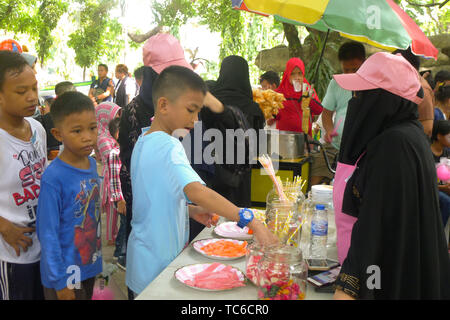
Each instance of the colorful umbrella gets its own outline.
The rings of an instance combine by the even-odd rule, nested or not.
[[[277,21],[310,27],[325,32],[332,30],[339,32],[343,36],[361,42],[367,43],[376,47],[390,51],[411,47],[413,53],[419,56],[437,59],[438,51],[413,20],[392,0],[267,0],[232,0],[232,4],[235,9],[244,10],[264,15],[273,15]]]

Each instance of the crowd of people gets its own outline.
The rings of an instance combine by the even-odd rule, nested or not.
[[[281,78],[277,72],[269,71],[261,75],[259,82],[263,90],[273,90],[285,96],[284,107],[271,119],[267,119],[253,98],[248,62],[242,57],[233,55],[223,59],[217,79],[205,81],[193,71],[178,40],[169,34],[161,33],[150,38],[143,47],[143,65],[130,74],[126,65],[118,64],[114,72],[117,82],[108,77],[108,65],[98,65],[98,78],[92,82],[88,95],[78,92],[72,82],[64,81],[55,85],[55,95],[40,103],[34,67],[36,60],[13,50],[0,50],[0,166],[4,173],[0,188],[0,299],[43,299],[56,300],[91,299],[96,276],[102,272],[101,215],[106,214],[106,244],[115,246],[114,257],[125,272],[129,299],[135,298],[203,229],[216,223],[215,214],[251,228],[257,241],[267,245],[276,243],[276,237],[252,215],[251,206],[251,164],[194,162],[186,153],[180,138],[172,136],[179,129],[191,130],[190,139],[196,138],[195,130],[215,129],[225,134],[227,130],[272,128],[306,134],[311,140],[315,131],[320,130],[323,141],[320,151],[312,153],[311,184],[331,183],[334,176],[325,163],[323,153],[338,162],[337,177],[340,163],[355,168],[342,190],[342,212],[356,218],[349,241],[350,245],[336,284],[335,299],[450,299],[450,265],[448,243],[444,230],[450,213],[450,181],[437,181],[436,164],[450,156],[450,71],[419,75],[420,59],[408,50],[366,56],[364,46],[356,42],[345,42],[337,53],[343,72],[331,80],[324,98],[320,100],[305,76],[305,63],[299,58],[290,58]],[[382,288],[368,288],[366,268],[372,265],[378,265],[383,273]],[[224,150],[235,147],[236,141],[223,140]],[[302,104],[304,97],[309,95],[309,105]],[[208,141],[202,141],[202,149],[208,148]],[[200,120],[203,125],[200,129],[194,124]],[[97,162],[103,168],[98,175]]]

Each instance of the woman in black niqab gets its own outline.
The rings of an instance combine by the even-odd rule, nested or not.
[[[417,104],[381,89],[356,92],[356,96],[350,100],[343,134],[339,161],[348,164],[355,164],[358,158],[363,155],[356,170],[346,185],[342,211],[358,218],[352,230],[351,244],[336,284],[337,289],[335,298],[341,297],[343,293],[351,297],[361,299],[450,299],[450,263],[439,206],[436,172],[429,144],[418,119]]]
[[[222,62],[219,76],[215,84],[210,83],[211,86],[210,91],[215,97],[225,105],[233,106],[239,108],[245,116],[250,127],[256,130],[264,128],[265,120],[264,116],[258,104],[253,101],[253,93],[249,78],[249,69],[247,61],[243,58],[239,56],[232,55],[225,58]]]

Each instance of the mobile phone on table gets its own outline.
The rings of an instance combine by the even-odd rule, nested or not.
[[[316,287],[320,288],[321,287],[329,286],[335,282],[340,272],[341,268],[340,266],[324,272],[323,272],[313,276],[308,277],[307,279],[310,283]]]
[[[339,262],[331,259],[306,259],[306,261],[308,265],[308,269],[314,271],[326,271],[337,266],[339,266]]]

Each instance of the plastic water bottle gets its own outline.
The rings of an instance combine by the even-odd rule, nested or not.
[[[325,205],[318,204],[315,208],[311,223],[311,231],[310,254],[310,259],[327,259],[327,248],[328,226],[328,217],[327,213],[325,209]]]

